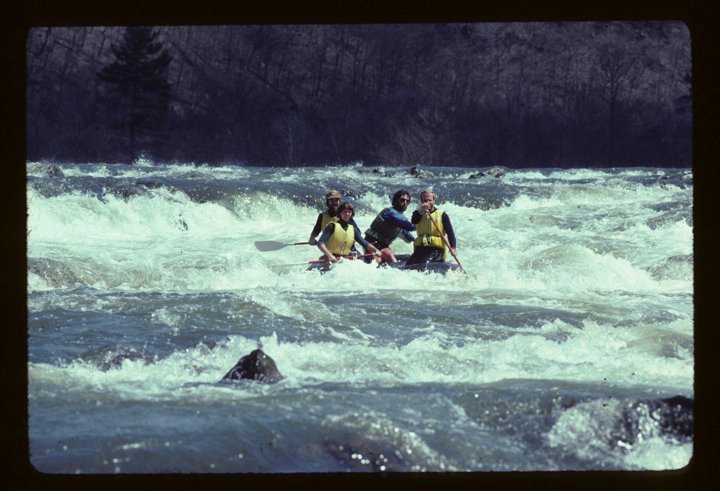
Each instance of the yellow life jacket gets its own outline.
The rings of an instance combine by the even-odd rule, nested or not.
[[[414,247],[434,247],[443,249],[443,260],[446,253],[443,237],[445,233],[442,221],[442,211],[437,209],[431,214],[437,225],[437,228],[429,218],[427,213],[421,216],[420,222],[416,226],[417,237],[414,241]]]
[[[353,225],[349,224],[348,223],[347,230],[343,229],[340,223],[336,221],[333,233],[329,238],[325,244],[328,250],[333,254],[339,256],[348,255],[355,241],[354,237],[355,233]]]
[[[338,217],[334,217],[330,216],[329,212],[327,210],[322,213],[321,231],[325,229],[329,223],[338,221]]]

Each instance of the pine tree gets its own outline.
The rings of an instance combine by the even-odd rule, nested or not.
[[[111,48],[116,60],[102,69],[97,73],[100,80],[107,83],[109,89],[105,96],[107,117],[113,127],[118,153],[133,163],[144,153],[154,157],[166,136],[166,122],[170,99],[171,89],[168,79],[168,67],[172,57],[157,39],[158,33],[151,27],[134,26],[126,28],[122,41]]]

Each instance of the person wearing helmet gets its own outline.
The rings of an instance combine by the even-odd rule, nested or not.
[[[317,242],[317,246],[321,251],[328,262],[337,262],[342,256],[349,255],[356,253],[353,243],[357,242],[372,253],[375,259],[379,261],[381,254],[379,250],[374,246],[361,237],[358,227],[354,225],[354,208],[349,202],[342,202],[338,208],[338,215],[337,220],[331,221],[323,231],[322,234]]]
[[[406,243],[412,243],[415,238],[410,232],[415,230],[416,226],[409,220],[403,216],[410,202],[410,195],[408,191],[404,190],[399,190],[392,197],[392,206],[384,209],[379,213],[365,233],[365,239],[371,244],[381,251],[384,262],[398,262],[393,251],[390,247],[391,243],[400,236]]]
[[[326,228],[329,223],[334,222],[338,220],[338,208],[340,204],[341,194],[336,190],[332,190],[327,192],[325,196],[327,209],[319,214],[313,229],[308,240],[311,245],[317,245],[316,237]],[[353,218],[352,224],[357,228]]]
[[[447,235],[447,241],[454,256],[456,249],[456,239],[449,216],[443,211],[435,207],[436,194],[430,190],[423,190],[420,195],[421,206],[418,210],[414,211],[411,220],[416,226],[417,237],[414,242],[414,251],[405,264],[409,265],[430,262],[444,262],[446,254],[444,236]],[[432,215],[432,220],[428,217]]]

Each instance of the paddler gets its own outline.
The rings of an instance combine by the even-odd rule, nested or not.
[[[421,204],[418,210],[414,211],[410,221],[416,225],[417,237],[414,241],[414,252],[407,261],[406,265],[430,262],[445,262],[446,250],[443,238],[445,234],[452,253],[456,254],[456,239],[449,216],[441,210],[435,207],[436,194],[430,190],[423,190],[420,195]],[[430,215],[435,220],[430,220]]]
[[[329,223],[337,221],[338,217],[338,209],[341,199],[341,194],[336,190],[329,190],[325,196],[327,209],[319,214],[313,229],[308,240],[309,244],[313,245],[317,245],[316,237],[326,228]],[[357,228],[357,226],[354,221],[350,222]]]
[[[331,221],[323,231],[317,243],[317,247],[321,250],[325,258],[330,262],[336,262],[343,256],[358,253],[354,249],[354,243],[358,242],[365,250],[369,250],[375,257],[373,258],[378,262],[381,255],[380,251],[374,246],[361,237],[358,227],[354,225],[354,208],[349,202],[342,202],[337,209],[338,215],[336,221]]]
[[[392,197],[392,206],[384,209],[376,216],[369,229],[365,231],[365,239],[381,251],[383,261],[388,262],[397,262],[394,252],[390,247],[391,243],[400,236],[406,243],[412,243],[415,238],[410,232],[415,230],[416,226],[403,215],[407,208],[410,202],[410,195],[408,191],[404,190],[398,190]]]

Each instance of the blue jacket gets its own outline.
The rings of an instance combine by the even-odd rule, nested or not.
[[[412,242],[414,237],[410,232],[416,229],[415,225],[400,212],[394,208],[388,207],[381,211],[374,220],[369,228],[365,233],[367,240],[377,240],[389,246],[398,236],[401,236],[405,242]]]

